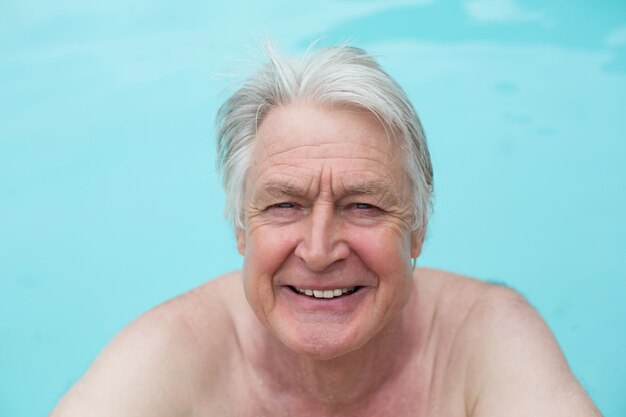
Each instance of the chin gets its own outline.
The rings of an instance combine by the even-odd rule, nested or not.
[[[319,361],[327,361],[346,355],[355,349],[348,349],[334,345],[328,345],[322,342],[317,344],[297,344],[299,345],[292,344],[287,346],[290,350],[300,356]]]
[[[297,354],[308,358],[321,361],[330,360],[337,358],[359,349],[366,344],[368,339],[358,335],[353,331],[346,331],[344,326],[335,330],[326,328],[320,329],[320,327],[327,327],[316,325],[317,329],[307,329],[305,325],[296,329],[295,334],[280,334],[276,335],[278,338],[288,349]]]

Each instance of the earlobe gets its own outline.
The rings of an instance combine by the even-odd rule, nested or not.
[[[411,233],[411,258],[415,259],[419,257],[421,253],[422,249],[423,241],[423,236],[420,232],[415,231]]]
[[[244,256],[245,252],[245,246],[246,248],[245,241],[245,232],[242,228],[237,228],[235,232],[236,233],[237,249],[240,254],[240,255]]]

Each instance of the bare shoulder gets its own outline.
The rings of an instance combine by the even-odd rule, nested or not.
[[[236,343],[231,303],[238,298],[238,274],[234,273],[209,281],[201,286],[162,304],[145,313],[120,332],[102,352],[85,375],[62,400],[51,416],[55,417],[92,416],[191,416],[197,389],[210,392],[213,384],[217,385]]]
[[[503,415],[516,416],[599,416],[599,413],[572,373],[554,336],[540,315],[520,293],[503,285],[494,285],[470,278],[444,272],[430,270],[428,276],[439,281],[442,303],[456,307],[455,321],[460,324],[455,347],[462,351],[466,361],[465,371],[466,389],[465,393],[468,415],[482,417]]]

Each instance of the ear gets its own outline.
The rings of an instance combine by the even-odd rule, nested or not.
[[[235,232],[236,234],[237,248],[240,255],[244,256],[246,247],[245,235],[245,231],[241,228],[237,228]]]
[[[411,248],[410,250],[411,254],[411,258],[416,258],[420,256],[422,250],[423,240],[423,234],[417,231],[413,231],[411,234]]]

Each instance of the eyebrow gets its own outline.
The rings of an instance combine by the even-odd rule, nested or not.
[[[379,180],[375,180],[371,181],[365,181],[349,185],[344,188],[343,193],[344,196],[362,195],[369,195],[378,196],[382,204],[396,205],[400,203],[401,199],[399,191],[388,182]]]
[[[392,187],[385,181],[376,180],[366,181],[350,184],[341,188],[342,190],[340,197],[359,195],[368,195],[379,196],[382,202],[393,204],[398,204],[401,200],[399,192]],[[283,196],[306,197],[308,193],[308,190],[291,182],[275,181],[270,181],[261,185],[256,195]]]
[[[260,189],[256,194],[282,195],[299,196],[306,196],[306,190],[292,183],[287,182],[275,181],[270,181],[261,185]]]
[[[382,181],[378,181],[366,181],[349,185],[344,188],[344,194],[348,195],[361,194],[371,195],[378,194],[386,194],[390,189],[390,184],[386,182]]]

